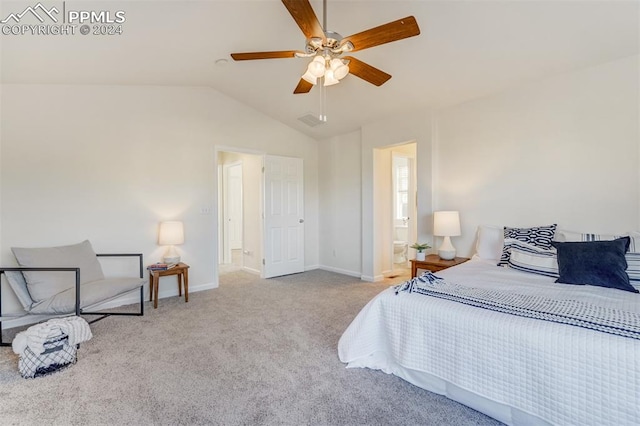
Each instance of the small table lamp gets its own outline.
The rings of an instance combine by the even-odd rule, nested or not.
[[[158,242],[159,245],[168,245],[169,247],[164,255],[163,260],[166,263],[180,263],[180,257],[173,245],[184,244],[184,232],[183,223],[180,221],[166,221],[160,223]]]
[[[461,235],[460,229],[459,212],[457,211],[441,211],[437,212],[434,212],[434,236],[444,236],[443,244],[439,247],[438,252],[439,257],[444,260],[453,260],[456,256],[456,249],[452,244],[450,238],[452,236],[457,236]]]

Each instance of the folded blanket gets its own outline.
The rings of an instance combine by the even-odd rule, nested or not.
[[[554,299],[537,296],[520,294],[508,291],[490,290],[463,286],[449,282],[427,271],[419,277],[414,278],[394,287],[396,296],[402,293],[415,293],[449,300],[476,307],[524,317],[571,325],[640,340],[640,313],[602,307],[587,302],[569,299]]]
[[[93,337],[88,323],[82,317],[73,316],[64,318],[55,318],[39,324],[30,327],[26,330],[17,334],[12,343],[14,353],[21,355],[27,347],[35,354],[41,354],[45,350],[44,346],[45,342],[62,334],[68,335],[68,344],[75,345],[89,340]]]

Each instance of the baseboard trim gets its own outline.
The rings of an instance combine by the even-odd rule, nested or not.
[[[360,272],[352,271],[344,269],[321,265],[319,269],[337,273],[362,279],[362,276]]]
[[[256,275],[260,276],[261,274],[260,270],[255,269],[243,266],[241,269],[246,272]]]
[[[217,288],[219,286],[214,283],[207,283],[189,287],[189,294],[195,293],[201,291]],[[159,299],[170,297],[178,296],[177,285],[174,287],[168,288],[163,291],[159,291]],[[136,300],[131,303],[137,303],[137,298]],[[160,290],[162,287],[160,285]]]
[[[361,278],[361,280],[369,282],[378,282],[384,280],[384,276],[383,275],[369,276],[362,275]]]

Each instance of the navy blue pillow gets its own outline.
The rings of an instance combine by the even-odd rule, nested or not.
[[[557,250],[557,255],[559,271],[559,277],[555,283],[591,285],[618,289],[638,293],[636,289],[630,284],[626,271],[627,265],[625,254],[628,250],[630,242],[630,237],[625,237],[609,241],[565,242],[551,242]]]

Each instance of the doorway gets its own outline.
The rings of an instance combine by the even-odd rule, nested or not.
[[[409,247],[417,241],[417,183],[416,162],[417,146],[415,142],[383,147],[375,150],[375,180],[377,189],[374,201],[375,221],[377,225],[375,229],[375,237],[378,242],[375,256],[379,262],[380,270],[383,277],[410,277],[410,259],[414,258],[414,250]]]
[[[218,274],[222,275],[242,270],[260,275],[266,278],[304,272],[304,209],[303,162],[300,158],[263,155],[221,150],[217,152],[218,176],[218,208],[216,213],[218,217]]]
[[[218,157],[218,254],[219,274],[223,275],[241,270],[257,274],[261,274],[262,244],[261,210],[262,198],[262,155],[225,151],[218,151]]]

